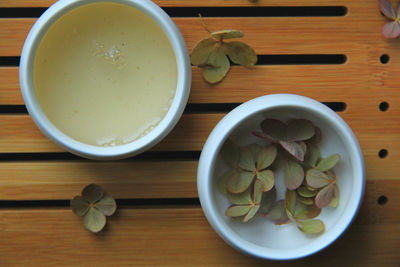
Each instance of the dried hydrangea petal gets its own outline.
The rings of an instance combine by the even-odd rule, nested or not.
[[[309,190],[306,186],[302,186],[298,188],[297,191],[298,194],[303,197],[308,198],[314,197],[317,193],[318,192],[314,190],[314,191]]]
[[[243,32],[239,30],[222,30],[220,31],[213,32],[212,31],[211,36],[218,40],[230,39],[235,38],[240,38],[244,36]]]
[[[243,222],[247,222],[253,218],[257,213],[260,207],[260,205],[254,205],[249,211],[247,215],[244,217]]]
[[[381,0],[379,1],[380,9],[384,15],[388,18],[395,20],[396,18],[396,13],[390,2],[391,1],[385,0]]]
[[[192,65],[196,65],[195,66],[204,64],[206,63],[208,58],[213,50],[215,46],[218,42],[213,38],[209,37],[209,38],[204,39],[197,43],[192,51],[191,56],[191,61]]]
[[[248,189],[253,180],[255,176],[253,172],[242,171],[238,173],[233,175],[229,178],[228,177],[227,187],[228,191],[234,193],[239,193],[243,192],[247,189]]]
[[[270,166],[274,161],[276,157],[277,153],[277,148],[273,145],[262,148],[259,152],[257,158],[257,170],[262,170]]]
[[[339,188],[337,184],[335,184],[334,187],[334,194],[332,200],[329,205],[330,206],[335,208],[337,207],[339,203],[340,195]]]
[[[262,148],[262,146],[258,144],[251,144],[246,146],[251,152],[253,156],[254,161],[257,161],[258,154],[259,152]]]
[[[225,77],[228,72],[230,68],[230,63],[227,57],[224,53],[223,48],[219,46],[216,46],[212,51],[205,64],[203,65],[199,65],[200,69],[205,80],[210,83],[215,83],[219,82]]]
[[[290,221],[286,213],[285,206],[285,202],[284,200],[280,200],[280,201],[275,202],[270,211],[268,212],[267,217],[269,220],[273,221],[276,225],[280,225],[288,223]]]
[[[232,193],[228,192],[227,196],[229,201],[233,204],[239,205],[243,205],[250,204],[252,203],[251,194],[251,193],[250,189],[247,190],[241,193],[237,194]]]
[[[269,191],[270,190],[273,188],[275,179],[274,178],[274,173],[270,170],[263,170],[265,171],[258,172],[257,175],[257,180],[261,182],[262,186],[262,191],[265,192]]]
[[[307,234],[320,234],[324,232],[325,228],[325,227],[324,223],[320,220],[306,220],[304,221],[298,221],[298,228],[303,232]]]
[[[106,218],[104,214],[103,214],[98,210],[94,208],[90,208],[83,218],[83,223],[86,228],[90,231],[94,233],[101,231],[104,227],[106,223]]]
[[[285,207],[287,212],[288,212],[293,216],[295,212],[296,202],[296,192],[291,190],[286,190],[285,197]]]
[[[234,170],[229,170],[225,172],[218,178],[218,188],[221,193],[225,195],[227,194],[227,185],[228,179],[232,176],[236,174],[237,175],[236,171]]]
[[[315,167],[318,161],[320,155],[320,151],[318,147],[317,146],[313,144],[309,144],[307,148],[308,148],[304,159],[304,163],[311,167]]]
[[[100,200],[104,195],[104,190],[99,185],[95,184],[88,184],[82,191],[82,198],[89,202],[90,203],[94,203]]]
[[[279,120],[273,119],[266,119],[261,122],[261,128],[264,134],[268,136],[271,140],[273,140],[277,142],[281,140],[286,140],[286,124],[285,124]]]
[[[295,211],[293,215],[296,219],[297,220],[301,220],[312,219],[320,215],[322,209],[317,207],[316,205],[307,205],[300,202],[297,202],[295,207]]]
[[[304,178],[304,171],[302,166],[296,162],[292,160],[289,160],[285,162],[284,177],[285,186],[290,190],[294,190],[301,186],[302,183]]]
[[[306,176],[306,181],[309,186],[315,189],[318,189],[324,187],[333,181],[333,180],[324,173],[316,169],[311,169],[307,171]]]
[[[226,50],[225,50],[227,54],[233,63],[238,64],[239,64],[246,67],[250,67],[255,65],[257,61],[257,57],[256,53],[253,48],[246,44],[242,42],[237,41],[235,42],[224,43]]]
[[[329,184],[329,185],[325,187],[319,191],[315,198],[315,203],[317,207],[322,208],[323,208],[329,205],[331,202],[333,198],[334,194],[334,186],[333,184]]]
[[[255,171],[256,169],[256,163],[253,157],[253,155],[251,151],[246,147],[242,147],[244,148],[240,148],[239,167],[245,170],[250,171]]]
[[[266,214],[270,209],[275,202],[276,200],[276,190],[274,186],[272,189],[262,194],[262,199],[261,199],[259,212],[262,213]]]
[[[90,207],[88,202],[80,196],[75,196],[71,201],[71,203],[70,204],[73,211],[73,212],[79,216],[81,216],[85,215],[88,211]]]
[[[239,157],[240,157],[239,152],[239,148],[232,140],[228,139],[227,139],[222,147],[220,152],[221,156],[227,164],[231,166],[232,168],[236,168],[238,166],[239,162]]]
[[[294,142],[295,141],[301,141],[309,139],[314,136],[315,132],[315,128],[311,121],[304,119],[292,119],[288,121],[287,128],[287,139],[286,141]]]
[[[242,216],[247,214],[251,208],[251,206],[249,205],[244,205],[240,206],[232,206],[228,208],[225,214],[226,216],[231,217],[235,217]]]
[[[297,159],[302,162],[304,161],[305,152],[302,147],[298,143],[294,142],[279,141],[279,142],[284,149],[293,156]]]
[[[110,196],[106,195],[99,201],[95,204],[95,208],[99,210],[101,212],[106,216],[110,216],[116,212],[117,206],[116,201]]]
[[[339,154],[335,154],[320,160],[317,165],[316,168],[321,171],[324,172],[331,169],[339,162],[340,158],[341,158]]]

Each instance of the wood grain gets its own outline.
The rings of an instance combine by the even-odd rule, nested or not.
[[[40,266],[91,265],[95,266],[114,265],[123,266],[127,265],[186,266],[251,266],[255,265],[282,266],[282,262],[264,261],[240,254],[223,242],[207,223],[200,208],[161,209],[145,208],[119,209],[118,214],[110,219],[108,229],[96,236],[88,232],[82,226],[81,219],[69,210],[0,210],[0,248],[1,246],[0,262],[4,265],[31,265]],[[385,217],[380,220],[369,219],[365,221],[358,219],[348,232],[332,246],[317,254],[308,258],[284,263],[285,266],[321,266],[322,261],[324,266],[376,266],[376,262],[383,266],[398,266],[400,259],[398,248],[400,236],[395,233],[400,231],[400,222],[398,218]],[[391,208],[400,211],[398,205],[389,205],[390,201],[386,206],[362,207],[361,215],[365,209],[370,209],[383,217]]]
[[[357,0],[353,1],[343,0],[325,0],[322,2],[318,0],[259,0],[255,1],[241,0],[204,0],[200,1],[194,0],[154,0],[153,2],[161,6],[166,7],[193,7],[206,6],[214,7],[221,6],[219,7],[238,6],[321,6],[354,5],[352,2],[359,5],[366,2],[365,1]],[[47,7],[56,2],[58,0],[2,0],[0,3],[0,7]]]
[[[85,185],[92,183],[96,183],[104,186],[110,194],[117,198],[193,198],[197,197],[196,181],[197,177],[197,161],[179,160],[165,160],[159,161],[97,162],[48,162],[44,161],[34,162],[0,162],[0,200],[22,200],[71,199],[80,192]],[[393,158],[382,160],[376,156],[366,157],[367,166],[371,166],[367,170],[367,192],[378,190],[392,199],[400,188],[400,182],[398,178],[399,168]],[[376,201],[377,196],[373,193],[371,202]],[[368,192],[367,198],[371,197]]]

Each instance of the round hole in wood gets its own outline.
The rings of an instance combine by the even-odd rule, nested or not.
[[[383,205],[387,203],[388,202],[388,198],[384,195],[380,195],[382,196],[379,196],[377,201],[379,205]]]
[[[385,54],[383,54],[382,56],[381,54],[380,61],[382,64],[386,64],[388,63],[390,59],[389,55]]]
[[[381,102],[379,106],[380,111],[384,112],[388,110],[389,106],[390,105],[386,102]]]
[[[381,149],[378,153],[379,158],[383,158],[387,157],[388,153],[389,152],[385,149]]]

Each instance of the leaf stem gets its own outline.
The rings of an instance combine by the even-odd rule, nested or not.
[[[203,27],[207,32],[211,34],[211,32],[208,28],[204,21],[203,17],[202,17],[201,13],[199,13],[199,17],[201,21]]]

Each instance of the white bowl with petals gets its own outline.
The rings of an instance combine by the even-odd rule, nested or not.
[[[237,250],[259,258],[277,260],[288,260],[304,257],[320,251],[336,240],[349,226],[354,219],[361,204],[363,197],[365,185],[365,168],[361,149],[355,136],[350,128],[338,114],[326,106],[312,99],[298,95],[284,94],[277,94],[258,97],[239,106],[226,115],[216,126],[209,136],[204,146],[200,157],[197,174],[197,183],[200,202],[206,217],[211,225],[221,238]],[[225,141],[230,138],[239,145],[246,145],[252,143],[266,144],[263,140],[252,135],[251,131],[260,131],[260,122],[266,118],[273,118],[285,121],[292,118],[301,118],[311,120],[322,132],[322,140],[319,145],[322,157],[337,153],[341,155],[341,160],[335,167],[340,193],[340,200],[337,208],[326,207],[317,218],[324,221],[326,229],[323,234],[315,236],[307,235],[298,230],[294,224],[290,224],[277,226],[263,216],[257,216],[246,224],[225,216],[225,212],[230,204],[226,197],[219,192],[217,184],[217,179],[227,168],[219,155],[220,150]],[[285,191],[282,171],[275,172],[276,179],[277,199],[283,199]]]

